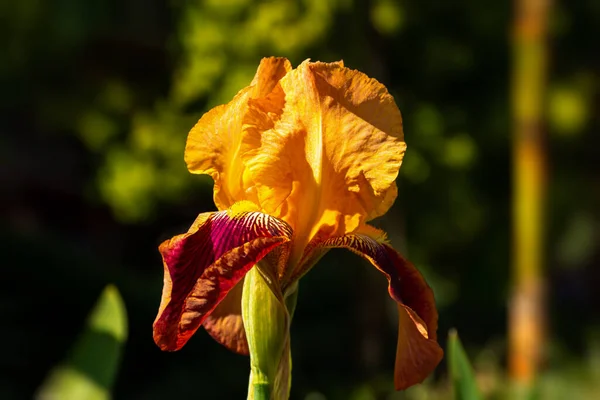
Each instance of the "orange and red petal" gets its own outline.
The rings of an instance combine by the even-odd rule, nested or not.
[[[388,280],[388,290],[391,297],[398,302],[399,320],[399,330],[395,369],[395,386],[397,390],[405,389],[424,380],[435,368],[443,357],[443,352],[437,342],[437,320],[438,316],[432,291],[418,270],[389,245],[378,239],[365,234],[353,234],[345,236],[329,238],[320,245],[327,248],[347,248],[371,262],[375,267],[385,275]]]
[[[274,248],[290,240],[292,233],[290,227],[280,220],[259,212],[240,212],[223,211],[201,214],[188,232],[163,242],[159,248],[163,259],[164,269],[164,287],[158,314],[154,323],[154,340],[161,349],[172,351],[182,347],[225,297],[254,265]],[[211,333],[215,336],[215,326]]]
[[[422,382],[437,367],[443,356],[443,352],[436,340],[431,337],[436,335],[434,330],[431,336],[422,319],[418,316],[414,310],[404,304],[398,303],[399,323],[399,328],[395,366],[394,381],[396,390],[403,390],[409,387]]]

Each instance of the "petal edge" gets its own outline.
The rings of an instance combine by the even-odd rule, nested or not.
[[[437,321],[438,317],[432,290],[427,284],[420,273],[409,261],[405,259],[388,244],[370,236],[375,232],[372,228],[364,230],[371,235],[357,233],[328,239],[321,243],[320,247],[331,248],[346,248],[366,259],[388,278],[388,291],[391,297],[398,303],[399,323],[399,328],[394,381],[396,390],[402,390],[421,382],[434,370],[443,357],[443,351],[437,342]]]
[[[171,351],[180,349],[231,290],[256,263],[277,246],[290,240],[292,233],[288,225],[274,217],[258,212],[242,212],[232,213],[228,210],[220,212],[201,214],[188,233],[177,236],[164,242],[159,248],[163,257],[164,269],[164,283],[162,299],[158,314],[154,323],[154,340],[161,349]]]

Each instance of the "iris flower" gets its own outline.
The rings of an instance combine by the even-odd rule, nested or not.
[[[343,62],[327,63],[305,61],[294,70],[285,58],[266,58],[261,61],[253,81],[230,101],[207,112],[190,131],[185,148],[185,161],[191,174],[209,174],[214,180],[214,201],[219,211],[201,213],[187,232],[162,243],[159,248],[164,263],[164,284],[160,306],[154,325],[154,340],[163,351],[179,350],[202,325],[215,340],[233,351],[251,356],[250,397],[285,398],[289,395],[291,360],[289,353],[289,327],[298,289],[298,282],[330,248],[345,248],[364,258],[388,279],[388,293],[397,304],[399,323],[394,379],[396,390],[404,389],[425,379],[439,363],[443,353],[436,340],[437,312],[432,291],[418,270],[388,243],[385,233],[367,224],[373,219],[386,213],[397,196],[396,178],[405,152],[401,114],[392,97],[382,84],[360,72],[344,67]]]

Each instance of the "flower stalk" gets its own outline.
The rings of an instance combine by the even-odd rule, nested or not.
[[[249,347],[251,369],[248,399],[261,400],[270,400],[287,399],[291,382],[289,325],[291,318],[282,295],[278,288],[273,286],[273,282],[266,271],[265,264],[259,262],[259,265],[248,272],[245,278],[242,299],[242,316]]]

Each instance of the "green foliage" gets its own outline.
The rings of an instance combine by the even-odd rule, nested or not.
[[[556,82],[550,88],[548,98],[548,108],[549,124],[554,134],[561,136],[570,137],[579,135],[589,123],[592,101],[592,97],[599,83],[597,79],[589,73],[584,71],[564,82]]]
[[[104,165],[98,178],[98,188],[102,199],[110,205],[120,220],[131,222],[141,221],[150,217],[159,202],[172,202],[188,193],[193,181],[187,175],[182,160],[186,134],[204,110],[228,102],[236,93],[251,82],[260,58],[270,54],[286,56],[297,62],[304,51],[324,39],[332,21],[333,13],[343,5],[344,1],[305,0],[301,2],[289,1],[280,2],[266,1],[232,0],[225,2],[191,0],[182,2],[176,11],[180,18],[177,28],[177,39],[173,54],[177,61],[168,85],[168,94],[147,110],[135,111],[126,140],[109,147],[103,151]],[[85,113],[84,125],[79,127],[79,133],[92,150],[97,149],[100,143],[105,143],[115,130],[106,118],[92,110]],[[112,91],[113,104],[123,105],[118,109],[127,109],[127,93],[115,86]],[[203,109],[194,108],[194,113],[188,112],[190,105],[205,104]]]
[[[401,29],[404,22],[404,18],[403,10],[398,1],[392,0],[379,0],[374,2],[371,8],[371,20],[375,28],[383,35],[390,36],[397,33]]]
[[[90,314],[85,328],[80,337],[71,350],[70,354],[62,364],[54,368],[38,392],[36,398],[40,400],[105,400],[111,398],[111,392],[119,367],[123,347],[127,339],[128,329],[126,310],[122,299],[116,287],[111,285],[105,288],[93,310]]]
[[[451,379],[454,388],[455,400],[482,400],[483,398],[478,388],[473,369],[457,334],[454,330],[449,333],[447,348],[447,357]]]

